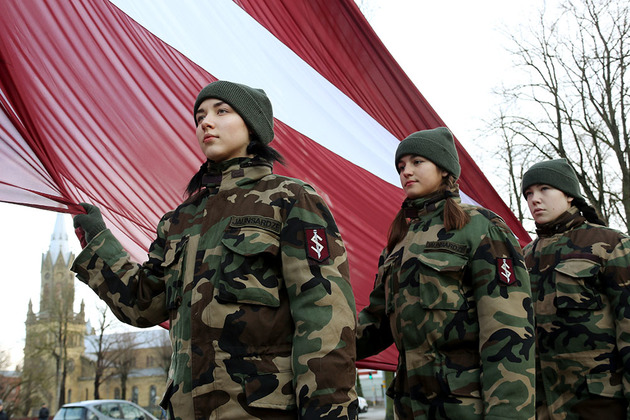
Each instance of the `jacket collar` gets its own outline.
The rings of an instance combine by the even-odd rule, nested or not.
[[[226,190],[255,182],[267,175],[271,174],[273,166],[270,162],[256,156],[252,158],[236,158],[217,163],[208,161],[208,172],[203,175],[202,182],[203,187],[213,193],[215,193],[221,190]]]
[[[438,211],[442,211],[447,198],[453,198],[458,204],[461,202],[459,194],[459,190],[456,185],[453,189],[444,191],[438,191],[423,197],[411,200],[412,199],[406,199],[402,205],[402,209],[405,213],[405,217],[410,218],[419,218],[431,213]]]
[[[560,215],[553,221],[543,224],[536,224],[536,232],[539,237],[547,237],[558,233],[562,233],[572,229],[577,226],[585,222],[586,219],[581,215],[577,207],[571,206],[568,210]]]

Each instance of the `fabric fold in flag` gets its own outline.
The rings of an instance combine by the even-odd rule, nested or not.
[[[77,202],[90,202],[100,207],[109,226],[136,260],[144,260],[159,218],[181,202],[187,182],[202,162],[192,123],[192,109],[197,92],[210,81],[224,79],[264,89],[274,106],[276,136],[272,145],[286,157],[287,166],[277,166],[274,172],[302,179],[312,185],[329,204],[346,244],[358,311],[368,303],[380,252],[385,245],[386,232],[403,199],[393,160],[397,143],[413,131],[445,125],[388,52],[352,0],[297,0],[293,1],[217,0],[212,2],[131,0],[93,0],[78,2],[53,0],[45,2],[7,2],[0,18],[4,29],[0,35],[1,143],[0,201],[59,211],[78,212]],[[463,147],[457,142],[462,168],[460,183],[464,199],[491,209],[504,218],[523,244],[530,238]],[[396,365],[396,351],[392,348],[363,362],[359,366],[393,370]],[[213,32],[223,34],[222,42],[209,44],[204,37],[211,22]]]

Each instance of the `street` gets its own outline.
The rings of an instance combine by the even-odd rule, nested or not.
[[[380,405],[378,406],[370,406],[367,412],[359,414],[359,420],[385,420],[385,405]]]

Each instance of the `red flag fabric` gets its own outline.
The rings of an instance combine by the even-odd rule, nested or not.
[[[379,255],[384,246],[387,229],[403,198],[393,160],[396,143],[413,131],[445,125],[384,47],[352,0],[233,0],[158,2],[151,0],[89,0],[78,2],[53,0],[44,2],[5,1],[0,20],[3,30],[0,34],[0,168],[0,201],[71,213],[82,211],[77,202],[87,201],[100,207],[109,226],[136,260],[143,260],[160,216],[181,202],[186,183],[202,162],[193,128],[192,107],[198,90],[213,80],[225,79],[265,89],[274,107],[276,137],[272,145],[286,157],[287,167],[276,167],[275,172],[304,180],[313,185],[329,204],[346,243],[358,311],[368,303]],[[496,212],[504,218],[524,245],[531,239],[462,146],[456,142],[462,166],[460,185],[465,201],[475,202]],[[394,347],[357,364],[364,367],[393,370],[397,364]]]

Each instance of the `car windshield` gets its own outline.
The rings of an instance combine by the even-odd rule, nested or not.
[[[145,417],[143,412],[139,409],[129,404],[125,405],[122,405],[122,409],[124,414],[124,418],[126,419],[139,420],[143,420]]]
[[[85,415],[86,409],[81,407],[62,407],[59,412],[55,415],[54,420],[85,420]]]
[[[116,419],[122,419],[124,418],[120,409],[119,405],[116,403],[103,403],[105,404],[96,405],[94,408],[100,412],[111,418]]]

